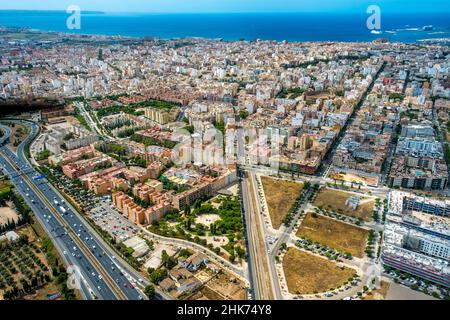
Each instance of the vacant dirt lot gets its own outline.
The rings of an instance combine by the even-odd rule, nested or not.
[[[346,172],[340,171],[338,172],[333,170],[327,175],[332,179],[343,180],[347,182],[361,183],[361,184],[373,186],[377,186],[379,181],[377,177],[350,172]]]
[[[222,296],[227,300],[245,300],[246,298],[245,284],[233,276],[226,273],[220,273],[218,276],[209,282],[208,281],[207,287],[211,290]]]
[[[368,235],[368,231],[364,229],[323,216],[319,215],[315,217],[310,213],[308,213],[297,232],[297,236],[313,241],[317,242],[345,253],[347,252],[357,257],[363,257]]]
[[[246,300],[246,292],[244,283],[228,273],[223,272],[216,274],[210,271],[203,270],[196,274],[196,278],[206,284],[203,287],[192,295],[187,298],[189,300]]]
[[[14,151],[16,151],[17,147],[26,137],[28,133],[28,131],[27,127],[21,124],[15,124],[14,127],[10,126],[11,130],[11,133],[9,147]]]
[[[266,177],[261,177],[261,180],[265,196],[267,203],[272,225],[277,230],[281,225],[284,218],[295,203],[303,188],[303,184],[284,180],[279,180]]]
[[[0,207],[0,225],[6,224],[9,221],[7,220],[11,221],[13,220],[16,222],[18,221],[19,217],[15,210],[7,206],[5,207]]]
[[[346,267],[340,268],[335,263],[328,260],[294,248],[289,248],[283,260],[283,267],[289,291],[293,294],[311,294],[325,292],[339,287],[356,274],[355,270]]]
[[[384,300],[386,296],[390,286],[390,283],[385,281],[381,281],[380,286],[380,288],[372,291],[367,294],[363,299],[364,300]]]
[[[345,203],[347,199],[355,195],[355,194],[343,191],[324,188],[318,193],[313,205],[320,208],[332,210],[339,213],[350,216],[363,219],[365,221],[371,221],[375,201],[373,197],[362,197],[359,205],[356,210],[353,210],[348,206]]]

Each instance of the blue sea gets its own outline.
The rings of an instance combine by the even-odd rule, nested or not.
[[[449,13],[399,14],[381,14],[381,34],[373,34],[366,28],[366,21],[369,16],[364,13],[360,14],[324,13],[260,13],[186,14],[100,13],[83,13],[81,17],[81,30],[69,30],[66,26],[66,21],[69,15],[62,11],[0,11],[0,26],[28,27],[36,30],[88,34],[115,35],[138,37],[180,38],[189,37],[220,38],[226,40],[251,40],[258,39],[283,41],[371,41],[380,37],[387,38],[392,41],[415,42],[422,39],[450,37],[450,17]],[[433,25],[433,30],[425,31],[421,28],[428,25]]]

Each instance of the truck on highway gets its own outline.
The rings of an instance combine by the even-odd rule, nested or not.
[[[66,213],[66,209],[62,206],[59,207],[59,208],[62,214],[65,214]]]

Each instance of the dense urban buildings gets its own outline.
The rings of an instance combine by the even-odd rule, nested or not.
[[[206,297],[265,299],[359,299],[377,295],[386,283],[407,285],[441,298],[448,297],[450,252],[449,215],[449,115],[450,99],[448,47],[438,44],[391,43],[385,39],[368,42],[323,42],[227,41],[193,38],[170,40],[63,34],[1,28],[0,47],[0,102],[46,106],[20,113],[13,122],[2,121],[3,144],[0,159],[14,159],[6,149],[21,152],[26,135],[35,135],[29,149],[29,160],[40,172],[22,180],[34,188],[45,190],[47,183],[39,183],[45,176],[64,201],[51,194],[45,203],[62,218],[78,215],[66,214],[72,204],[133,269],[146,276],[162,296],[174,299],[202,299]],[[90,241],[76,225],[73,232],[82,241]],[[35,202],[41,197],[31,198],[29,189],[24,196]],[[6,166],[10,177],[15,169]],[[315,274],[305,276],[303,269]]]

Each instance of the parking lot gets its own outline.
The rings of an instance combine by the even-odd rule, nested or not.
[[[55,177],[56,181],[56,185],[59,189],[64,191],[68,195],[77,203],[83,208],[88,210],[92,209],[96,207],[101,198],[97,196],[89,191],[84,189],[82,186],[75,184],[73,180],[67,177],[61,172],[51,168],[50,169],[51,174]]]
[[[110,234],[119,242],[125,241],[138,233],[138,229],[136,225],[130,221],[114,208],[109,197],[100,197],[95,195],[87,190],[76,184],[70,179],[61,173],[53,169],[49,169],[58,180],[57,186],[70,196],[81,206],[86,209],[97,226]]]
[[[91,209],[91,217],[97,225],[110,234],[118,241],[122,242],[132,237],[138,233],[138,228],[130,221],[123,216],[117,211],[115,209],[108,200],[101,200],[95,208]]]

